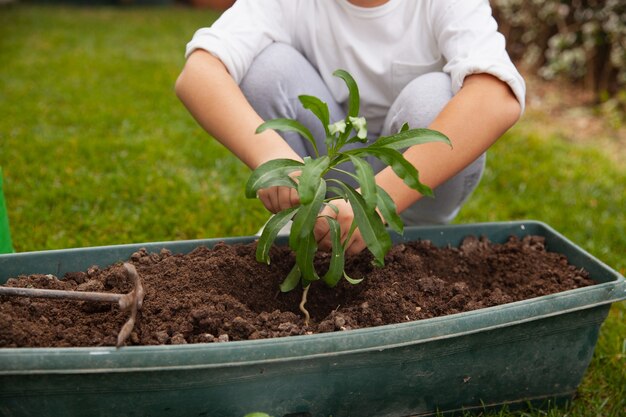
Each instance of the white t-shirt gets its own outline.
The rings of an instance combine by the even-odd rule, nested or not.
[[[343,81],[331,74],[339,68],[349,71],[358,83],[361,95],[361,112],[372,125],[381,124],[389,108],[403,87],[416,77],[429,72],[442,71],[451,75],[453,93],[458,93],[467,74],[490,73],[508,84],[524,109],[525,95],[525,83],[511,61],[505,49],[505,39],[497,30],[497,24],[492,15],[488,0],[391,0],[380,6],[370,8],[358,7],[345,0],[238,0],[211,27],[199,29],[187,45],[186,57],[197,49],[207,50],[224,63],[232,77],[239,83],[245,75],[256,55],[272,42],[283,42],[291,45],[303,54],[317,69],[338,102],[343,103],[347,100],[348,92]]]

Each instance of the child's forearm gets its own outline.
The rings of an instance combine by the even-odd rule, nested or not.
[[[193,116],[206,131],[225,146],[242,161],[252,169],[269,160],[280,158],[301,159],[276,132],[269,130],[257,135],[255,131],[263,121],[251,106],[220,60],[205,51],[199,50],[190,55],[184,68],[176,83],[176,93]]]
[[[521,106],[507,85],[493,76],[485,74],[475,74],[467,77],[461,90],[449,103],[429,127],[443,133],[449,137],[453,145],[452,149],[443,143],[432,143],[415,146],[407,150],[403,156],[420,171],[420,180],[431,188],[435,188],[459,172],[482,154],[507,130],[516,122],[520,115]],[[423,196],[408,187],[388,166],[376,176],[376,182],[389,193],[396,204],[399,213]]]

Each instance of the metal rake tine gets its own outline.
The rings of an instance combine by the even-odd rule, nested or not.
[[[123,264],[127,275],[132,281],[134,286],[133,290],[126,294],[76,291],[10,287],[0,286],[0,296],[16,296],[36,298],[45,298],[75,300],[84,301],[107,302],[117,303],[122,311],[131,310],[131,316],[123,326],[118,335],[116,347],[120,347],[125,342],[132,332],[136,319],[137,311],[142,308],[145,292],[143,288],[142,282],[133,264],[127,262]]]
[[[145,294],[141,280],[133,264],[129,263],[123,263],[128,277],[134,282],[134,289],[129,293],[124,295],[124,298],[120,300],[120,308],[124,310],[130,308],[131,312],[131,316],[123,326],[118,335],[116,347],[117,348],[121,347],[131,334],[136,320],[137,311],[142,308],[143,301]]]

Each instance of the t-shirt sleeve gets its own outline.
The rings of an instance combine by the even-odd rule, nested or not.
[[[201,49],[207,51],[221,60],[237,83],[241,82],[256,55],[273,42],[279,42],[290,43],[288,24],[290,19],[286,15],[284,1],[278,0],[237,0],[233,6],[222,14],[211,27],[202,28],[197,31],[186,47],[186,59],[194,50]]]
[[[512,62],[505,48],[505,38],[498,30],[496,22],[492,15],[492,11],[488,0],[453,0],[449,1],[433,0],[431,11],[431,20],[437,43],[446,61],[443,71],[450,74],[452,81],[452,89],[455,94],[459,91],[466,76],[479,73],[488,73],[507,83],[520,103],[523,113],[525,106],[525,95],[526,89],[524,80]]]

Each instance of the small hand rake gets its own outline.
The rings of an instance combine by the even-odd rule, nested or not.
[[[137,311],[141,309],[145,293],[141,281],[134,265],[128,263],[124,263],[124,267],[127,275],[134,284],[134,289],[126,294],[91,292],[60,290],[54,290],[30,288],[20,288],[0,286],[0,295],[29,297],[38,298],[49,298],[118,303],[121,310],[124,311],[130,310],[131,315],[118,334],[117,343],[118,348],[123,344],[130,335],[134,327]]]

